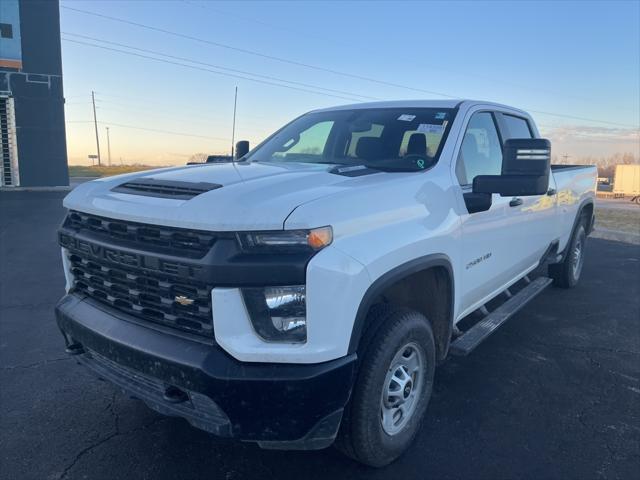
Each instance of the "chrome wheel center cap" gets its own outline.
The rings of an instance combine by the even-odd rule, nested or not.
[[[412,383],[410,382],[408,382],[404,388],[403,395],[405,399],[411,394],[412,388]]]

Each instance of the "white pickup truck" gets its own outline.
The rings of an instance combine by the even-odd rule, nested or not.
[[[69,212],[59,232],[67,292],[55,309],[69,354],[161,413],[185,418],[194,426],[220,436],[255,442],[267,449],[319,449],[334,444],[355,460],[378,467],[395,460],[409,446],[424,416],[432,392],[435,368],[450,354],[465,355],[552,281],[559,287],[574,287],[580,278],[587,236],[593,228],[596,168],[585,166],[550,166],[550,143],[541,138],[529,114],[504,105],[475,101],[398,101],[345,106],[313,111],[292,121],[248,153],[248,142],[239,142],[237,162],[162,169],[100,179],[78,186],[63,201]],[[549,275],[532,275],[545,263]]]

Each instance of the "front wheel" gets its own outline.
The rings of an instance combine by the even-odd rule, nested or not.
[[[554,284],[562,288],[572,288],[576,286],[580,278],[584,262],[585,250],[587,236],[583,221],[577,227],[571,240],[563,262],[558,264],[553,264],[549,266],[549,274],[554,280]]]
[[[396,459],[409,447],[419,428],[432,392],[435,364],[435,344],[432,329],[427,319],[419,313],[411,310],[382,306],[373,310],[371,314],[381,325],[367,344],[359,369],[350,404],[342,425],[337,447],[349,456],[367,465],[378,467],[386,465]]]

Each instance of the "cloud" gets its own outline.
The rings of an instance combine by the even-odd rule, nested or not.
[[[559,140],[564,140],[574,138],[578,138],[594,140],[604,140],[620,142],[640,142],[640,129],[628,128],[613,128],[582,126],[562,126],[560,127],[541,127],[541,131],[547,136],[551,136]]]
[[[552,149],[557,153],[567,154],[577,156],[608,156],[622,152],[631,152],[640,157],[640,129],[613,127],[598,127],[578,125],[571,125],[567,126],[540,126],[541,135],[552,141]]]

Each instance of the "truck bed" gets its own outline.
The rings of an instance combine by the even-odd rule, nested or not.
[[[552,165],[551,168],[556,187],[558,206],[558,224],[561,228],[559,251],[562,250],[567,243],[572,232],[572,227],[579,207],[587,197],[595,197],[595,193],[597,184],[597,167],[590,165]]]

